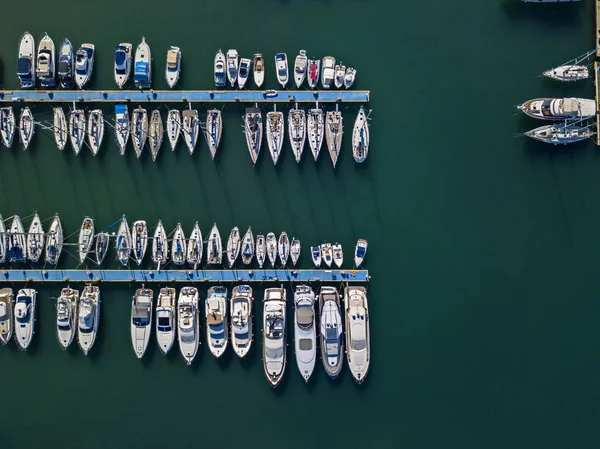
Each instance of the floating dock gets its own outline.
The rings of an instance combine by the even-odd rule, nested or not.
[[[597,60],[594,64],[594,75],[595,91],[596,113],[596,140],[596,144],[600,146],[600,91],[599,74],[598,70],[599,68]]]
[[[595,0],[596,18],[596,56],[600,58],[600,0]]]
[[[229,90],[188,91],[176,90],[114,90],[98,91],[54,90],[50,91],[38,90],[0,90],[0,103],[24,102],[29,103],[70,103],[74,102],[93,103],[174,103],[178,102],[225,103],[311,103],[317,102],[328,103],[368,103],[370,98],[370,91],[346,90],[332,90],[320,91],[298,90],[269,91]]]

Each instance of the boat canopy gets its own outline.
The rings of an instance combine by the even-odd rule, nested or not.
[[[115,106],[115,113],[118,114],[124,114],[127,112],[127,108],[126,105],[118,104],[116,105]]]
[[[71,73],[70,62],[68,61],[60,60],[58,66],[58,74],[61,76],[68,75]]]
[[[366,252],[365,248],[362,246],[358,246],[356,250],[356,255],[359,257],[364,257]]]
[[[170,68],[175,68],[177,65],[178,56],[178,52],[173,50],[168,51],[167,60],[167,66]]]
[[[125,68],[126,58],[127,60],[127,55],[126,48],[122,46],[118,46],[116,49],[115,54],[115,65],[119,68]]]
[[[135,65],[135,69],[134,80],[137,81],[147,82],[148,78],[149,66],[147,62],[137,62]]]
[[[22,57],[18,59],[17,68],[17,74],[22,77],[22,76],[26,76],[31,74],[31,62],[29,58],[25,57]]]

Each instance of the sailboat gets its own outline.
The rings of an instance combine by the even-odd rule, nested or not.
[[[229,266],[231,269],[236,261],[240,251],[241,243],[239,230],[237,226],[231,230],[228,240],[227,245],[227,255]]]
[[[264,71],[265,73],[264,60],[262,54],[258,53],[254,55],[253,66],[253,77],[255,85],[259,88],[261,87],[264,81]]]
[[[85,140],[86,132],[86,123],[85,114],[84,110],[80,109],[76,109],[71,111],[69,121],[69,135],[72,147],[75,155],[79,154]]]
[[[128,109],[127,105],[121,104],[116,104],[115,107],[115,126],[114,128],[115,136],[121,155],[125,154],[127,144],[129,139],[130,133],[130,122]]]
[[[64,39],[61,44],[58,55],[58,77],[60,85],[63,89],[72,89],[75,83],[74,78],[74,56],[73,47],[69,39]]]
[[[293,236],[290,246],[290,255],[293,266],[296,266],[298,260],[300,255],[301,247],[300,240],[299,240],[294,237]]]
[[[252,231],[250,227],[249,227],[242,240],[241,248],[241,252],[242,262],[246,265],[250,265],[254,256],[254,239]]]
[[[368,155],[369,143],[369,131],[368,118],[365,113],[364,108],[361,106],[354,125],[352,139],[353,155],[356,162],[361,163],[365,161]]]
[[[182,132],[187,146],[189,151],[190,155],[193,154],[197,141],[200,123],[198,117],[198,111],[190,109],[188,110],[184,110],[182,114],[183,118],[183,123]]]
[[[170,88],[173,88],[177,83],[179,79],[180,75],[181,55],[181,51],[179,47],[171,46],[167,53],[165,74],[167,82]]]
[[[46,251],[46,264],[57,265],[59,259],[63,248],[63,230],[59,216],[57,213],[54,217],[49,229],[47,236]]]
[[[61,294],[56,303],[56,308],[57,312],[56,319],[56,325],[57,339],[62,350],[65,350],[69,347],[73,340],[76,332],[76,325],[79,299],[79,291],[68,287],[61,289]]]
[[[9,262],[26,262],[26,235],[20,217],[16,215],[14,215],[8,235],[8,241],[6,257]]]
[[[585,54],[571,60],[557,67],[544,71],[542,75],[558,81],[571,82],[589,78],[589,71],[586,65],[579,64],[597,52],[595,48],[594,50],[590,51]]]
[[[202,262],[203,248],[203,243],[202,234],[198,222],[196,222],[194,226],[188,242],[187,249],[187,262],[196,269],[198,265]]]
[[[54,107],[53,110],[54,115],[53,118],[53,130],[55,141],[57,145],[58,149],[62,151],[65,147],[67,143],[68,139],[68,129],[65,115],[62,107]]]
[[[31,111],[28,107],[24,107],[21,113],[19,125],[19,132],[21,143],[23,146],[23,150],[26,151],[30,143],[35,132],[35,125]]]
[[[219,231],[217,227],[216,223],[214,223],[209,236],[207,247],[207,264],[222,264],[222,243]]]
[[[161,220],[159,220],[153,236],[152,257],[153,262],[156,264],[158,272],[161,266],[167,263],[168,257],[168,244],[167,235]]]
[[[256,238],[256,242],[255,249],[257,262],[260,268],[262,268],[267,257],[266,250],[266,243],[264,235],[258,234]]]
[[[2,215],[0,213],[0,263],[4,263],[7,257],[8,241],[8,236]]]
[[[131,63],[132,43],[121,43],[115,48],[114,63],[114,79],[120,90],[129,79],[131,71]]]
[[[252,288],[248,285],[240,285],[233,288],[230,303],[231,335],[232,348],[238,357],[243,358],[249,352],[252,342],[253,335],[252,332],[252,324],[253,318],[252,314],[253,306],[253,293]]]
[[[7,148],[11,148],[14,137],[16,127],[15,122],[15,117],[14,112],[12,107],[4,107],[0,109],[0,135],[2,142]]]
[[[171,109],[168,113],[167,120],[167,134],[172,151],[174,151],[178,142],[181,131],[181,114],[179,110],[175,109]]]
[[[184,265],[186,258],[186,241],[183,229],[182,228],[181,223],[178,223],[173,235],[172,245],[171,252],[171,258],[173,263],[177,265]]]
[[[592,137],[596,133],[588,126],[578,126],[574,123],[565,122],[563,125],[553,124],[541,126],[524,133],[524,135],[541,142],[554,144],[555,145],[562,144],[564,145],[584,140]]]
[[[117,260],[125,267],[128,263],[132,247],[131,240],[131,235],[130,231],[125,215],[123,215],[119,226],[115,248],[117,252]]]
[[[274,106],[275,110],[267,113],[267,121],[266,132],[269,149],[274,165],[276,165],[280,155],[283,143],[285,130],[284,119],[283,113],[276,111],[276,106]]]
[[[21,88],[30,88],[35,86],[36,77],[36,73],[34,65],[35,55],[35,42],[31,34],[26,31],[21,38],[19,44],[17,67],[17,75],[18,75]]]
[[[222,131],[222,120],[221,111],[218,109],[212,109],[207,111],[207,118],[205,128],[205,134],[211,157],[214,160],[216,152],[218,148],[221,139]]]
[[[301,87],[306,77],[307,71],[307,65],[308,59],[306,55],[306,50],[300,50],[299,54],[295,57],[294,72],[294,76],[296,87],[299,88]]]
[[[136,88],[141,89],[149,89],[151,86],[151,54],[150,49],[143,36],[142,40],[136,49],[134,64],[134,83]]]
[[[153,110],[151,116],[149,127],[149,144],[151,152],[152,160],[155,162],[159,151],[162,144],[164,131],[161,115],[159,110]]]
[[[94,224],[93,220],[89,217],[85,217],[80,228],[80,231],[78,241],[78,254],[81,265],[86,261],[89,252],[94,239]]]
[[[41,221],[36,211],[31,222],[27,236],[27,259],[33,263],[37,263],[42,255],[44,248],[45,236]]]
[[[263,127],[262,114],[259,108],[255,107],[253,108],[246,108],[244,118],[244,130],[247,146],[254,165],[256,163],[259,156],[262,143]]]
[[[91,111],[89,115],[88,122],[88,140],[90,148],[94,156],[97,155],[99,150],[102,143],[104,132],[104,125],[103,114],[100,109],[96,109]]]
[[[308,111],[307,129],[309,145],[315,161],[317,161],[323,141],[324,135],[324,114],[322,109],[320,109],[317,102],[316,108]]]
[[[295,108],[289,111],[288,120],[288,134],[291,147],[297,163],[300,162],[305,144],[306,138],[306,112],[302,109],[298,109],[298,105],[296,104]]]
[[[272,267],[274,267],[276,263],[277,253],[277,239],[274,233],[270,232],[266,236],[266,251],[267,255]]]
[[[140,266],[146,253],[148,240],[148,234],[147,225],[144,220],[134,221],[132,228],[132,248],[134,252],[134,258],[138,266]]]
[[[286,267],[287,261],[289,256],[290,248],[289,239],[285,231],[281,233],[278,242],[278,251],[279,257],[283,267]]]
[[[138,159],[139,159],[142,153],[148,134],[148,128],[149,128],[147,112],[144,108],[139,107],[133,110],[132,127],[132,139],[134,147],[135,152]]]
[[[336,111],[328,111],[326,115],[326,126],[325,126],[327,146],[334,168],[335,168],[339,155],[341,149],[343,133],[343,118],[341,112],[338,111],[336,106]]]
[[[95,250],[97,266],[98,265],[100,266],[105,258],[109,248],[110,238],[109,234],[106,232],[101,232],[96,235],[96,241]]]

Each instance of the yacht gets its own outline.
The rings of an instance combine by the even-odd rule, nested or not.
[[[187,261],[196,271],[198,264],[201,264],[203,253],[203,240],[201,230],[197,221],[194,226],[188,242],[187,249]]]
[[[94,156],[97,155],[99,150],[102,143],[104,132],[104,123],[103,114],[100,109],[96,109],[89,112],[88,123],[88,142],[91,150]]]
[[[332,265],[333,259],[332,247],[330,243],[325,243],[321,245],[321,255],[323,260],[329,269]]]
[[[306,383],[310,379],[315,367],[317,351],[316,338],[315,294],[309,285],[300,285],[296,287],[294,298],[294,333],[296,362],[300,372]]]
[[[58,77],[60,85],[63,89],[72,89],[75,83],[74,76],[74,56],[73,47],[69,39],[64,39],[60,47],[58,55]]]
[[[231,87],[234,87],[238,76],[239,56],[237,50],[233,49],[229,49],[227,53],[227,77],[230,83]]]
[[[285,53],[277,53],[275,56],[275,63],[278,82],[280,83],[283,88],[285,88],[289,78],[289,74],[287,56]]]
[[[152,111],[151,118],[149,124],[149,143],[152,159],[154,162],[156,159],[159,151],[162,144],[164,132],[163,124],[161,115],[159,109]]]
[[[27,259],[33,263],[37,263],[42,255],[44,248],[45,236],[41,221],[36,211],[31,222],[27,236]]]
[[[131,318],[130,328],[131,332],[131,337],[134,351],[138,359],[142,358],[147,348],[150,337],[152,326],[153,290],[145,288],[142,285],[142,288],[137,289],[132,299]]]
[[[181,51],[179,47],[171,46],[167,53],[165,74],[167,82],[170,88],[173,88],[177,83],[179,79],[180,75],[181,55]]]
[[[186,260],[186,241],[184,232],[182,228],[181,223],[178,223],[173,235],[171,253],[171,258],[173,263],[177,265],[183,265]]]
[[[369,130],[368,119],[362,106],[361,106],[354,125],[352,137],[353,156],[356,162],[361,163],[365,161],[368,155],[369,143]]]
[[[336,165],[339,155],[341,149],[343,133],[343,118],[341,112],[337,111],[328,111],[326,115],[326,121],[325,132],[327,145],[334,169]]]
[[[14,325],[14,335],[17,346],[22,350],[27,350],[32,340],[34,332],[36,305],[37,291],[34,289],[22,289],[18,291],[14,308],[14,316],[15,320]]]
[[[159,220],[153,236],[152,257],[153,262],[156,264],[158,272],[160,270],[161,265],[165,265],[168,260],[168,242],[167,235],[161,220]]]
[[[318,103],[316,108],[308,111],[307,129],[309,145],[315,161],[317,161],[322,146],[324,135],[324,114],[323,110],[319,108]]]
[[[131,128],[133,145],[137,158],[139,159],[141,155],[147,139],[149,126],[148,121],[148,117],[146,109],[139,107],[133,110],[133,114]]]
[[[278,251],[279,257],[283,267],[285,268],[288,260],[290,250],[290,246],[289,239],[285,231],[281,233],[278,242]]]
[[[146,222],[144,220],[134,221],[132,228],[132,247],[134,254],[134,258],[138,266],[140,266],[144,258],[147,249],[148,237],[148,231]]]
[[[4,107],[0,109],[0,135],[3,143],[7,148],[11,148],[14,137],[16,125],[14,112],[12,107]]]
[[[214,223],[209,236],[207,247],[207,264],[222,264],[222,243],[219,231],[217,227],[216,223]]]
[[[298,260],[300,255],[301,247],[300,240],[299,240],[294,237],[293,236],[290,246],[290,255],[293,266],[296,266]]]
[[[230,302],[231,336],[231,341],[233,349],[236,355],[242,358],[249,352],[252,342],[253,335],[252,331],[253,289],[248,285],[235,286],[232,292],[232,296]]]
[[[218,358],[225,352],[228,342],[228,337],[227,300],[227,288],[220,286],[210,287],[205,303],[205,315],[207,323],[207,338],[209,349],[214,356]]]
[[[24,107],[21,113],[19,125],[19,132],[21,143],[23,146],[23,150],[26,151],[30,143],[35,132],[35,123],[31,111],[28,107]]]
[[[307,79],[309,86],[312,90],[316,88],[319,80],[320,72],[320,60],[316,59],[312,59],[308,61]]]
[[[275,387],[279,384],[283,377],[286,363],[286,348],[287,344],[286,325],[286,292],[284,288],[267,288],[264,293],[263,314],[263,362],[265,374],[271,386]]]
[[[367,240],[361,239],[360,238],[357,242],[355,249],[354,263],[356,268],[359,268],[362,264],[366,255],[368,244]]]
[[[340,372],[343,364],[344,346],[342,320],[340,309],[340,298],[338,292],[334,287],[324,287],[320,288],[319,301],[320,323],[320,336],[321,356],[325,370],[331,378],[336,378]]]
[[[284,117],[282,113],[275,110],[267,113],[267,121],[266,132],[269,149],[274,165],[276,165],[281,153],[285,132]]]
[[[260,234],[256,236],[256,243],[255,247],[256,257],[259,267],[262,268],[267,257],[266,252],[266,244],[264,235]]]
[[[223,52],[219,49],[215,56],[214,63],[214,82],[217,87],[222,87],[226,85],[226,73],[225,67],[226,61]]]
[[[79,291],[68,287],[61,289],[61,296],[57,299],[56,308],[57,312],[56,323],[57,338],[61,349],[66,350],[73,341],[75,334],[79,296]]]
[[[288,116],[288,134],[291,147],[297,163],[300,162],[305,144],[306,136],[306,112],[302,109],[298,109],[298,105],[296,104],[295,108],[290,110]]]
[[[192,362],[197,352],[199,344],[199,330],[198,295],[198,290],[194,287],[183,287],[180,292],[177,304],[178,338],[181,353],[189,366]]]
[[[132,43],[121,43],[115,48],[114,65],[114,79],[120,90],[129,79],[131,71]]]
[[[179,110],[175,109],[170,109],[167,118],[167,134],[172,151],[174,151],[178,142],[181,131],[181,114]]]
[[[348,67],[346,70],[344,78],[344,85],[345,89],[349,89],[354,83],[355,78],[356,74],[356,70],[352,67]]]
[[[360,384],[364,381],[368,371],[370,359],[370,339],[368,305],[366,291],[365,287],[346,286],[344,294],[345,323],[346,343],[346,351],[349,368],[356,382]]]
[[[117,235],[116,243],[115,247],[117,254],[117,260],[125,267],[128,263],[132,247],[131,240],[131,235],[130,231],[125,215],[123,215],[120,224]]]
[[[593,136],[594,134],[593,130],[588,127],[583,127],[565,123],[562,125],[552,124],[539,127],[524,133],[524,135],[545,143],[550,143],[555,145],[572,143],[587,139]]]
[[[20,38],[17,66],[17,74],[19,78],[21,88],[30,88],[35,86],[36,74],[34,66],[35,54],[35,43],[31,34],[27,32]]]
[[[75,52],[75,82],[78,88],[81,89],[89,82],[92,74],[94,61],[95,46],[93,44],[85,43]]]
[[[63,246],[63,230],[61,222],[59,216],[56,214],[54,217],[49,229],[47,236],[46,251],[46,264],[57,265],[59,259],[62,252]]]
[[[254,239],[252,231],[250,227],[249,227],[242,240],[241,249],[241,255],[243,263],[246,265],[250,265],[254,256]]]
[[[241,58],[240,63],[238,77],[238,85],[239,89],[243,89],[249,77],[251,63],[252,61],[247,58]]]
[[[66,118],[62,107],[53,107],[53,132],[56,144],[59,150],[64,150],[68,140],[68,130]]]
[[[176,330],[175,325],[176,301],[176,292],[175,288],[162,287],[159,293],[156,309],[156,336],[158,345],[161,352],[165,355],[170,351],[174,342]]]
[[[300,50],[299,54],[295,57],[294,72],[294,76],[296,87],[299,88],[301,87],[306,77],[307,71],[307,63],[308,61],[305,50]]]
[[[344,80],[346,71],[346,67],[343,65],[339,65],[339,64],[335,66],[335,72],[334,83],[335,87],[339,89],[340,88],[344,85]]]
[[[96,235],[96,240],[95,249],[96,259],[97,265],[101,265],[107,253],[109,248],[110,238],[109,234],[105,232],[101,232]]]
[[[311,257],[314,264],[316,268],[319,268],[321,264],[322,257],[321,256],[321,247],[319,246],[314,246],[316,247],[311,246]]]
[[[198,117],[198,111],[190,109],[188,110],[184,110],[182,114],[183,118],[182,132],[184,137],[184,140],[188,148],[190,155],[193,154],[197,142],[198,136],[200,123]]]
[[[274,267],[276,263],[277,255],[277,239],[274,233],[268,232],[266,239],[266,251],[267,255],[272,267]]]
[[[227,245],[227,255],[228,261],[230,268],[232,268],[239,255],[241,245],[240,234],[237,226],[231,230],[228,240]]]
[[[0,289],[0,342],[2,345],[6,345],[13,335],[13,318],[14,296],[13,290],[10,288]]]
[[[93,220],[89,217],[85,217],[82,223],[80,230],[78,241],[78,254],[81,265],[86,261],[87,257],[92,245],[94,238],[95,231],[94,226]]]
[[[142,40],[136,49],[134,61],[134,84],[137,89],[149,89],[151,86],[151,51],[143,36]]]
[[[8,236],[2,215],[0,213],[0,263],[5,263],[7,258],[8,242]]]
[[[56,71],[55,46],[53,41],[46,32],[40,41],[37,54],[37,59],[36,76],[40,82],[41,88],[54,88],[56,85]]]
[[[15,214],[8,235],[8,243],[6,257],[9,262],[26,262],[26,236],[20,217]]]
[[[264,73],[265,69],[264,64],[264,60],[262,54],[258,53],[254,55],[253,66],[253,76],[255,85],[259,88],[261,87],[264,81]]]
[[[78,330],[77,334],[79,346],[86,356],[93,346],[95,341],[98,329],[100,312],[100,292],[99,287],[89,285],[84,288],[79,301],[78,314]]]
[[[574,98],[538,98],[529,100],[517,107],[531,117],[539,119],[550,120],[588,119],[596,115],[596,111],[595,101],[590,99]]]
[[[75,109],[70,112],[69,123],[69,135],[72,147],[75,155],[79,154],[85,140],[86,132],[86,121],[85,114],[84,110],[80,109]]]
[[[259,156],[262,143],[263,128],[262,115],[261,111],[256,107],[252,108],[246,108],[244,119],[244,130],[247,146],[254,165],[256,163]]]
[[[222,132],[222,117],[220,109],[212,109],[207,111],[207,118],[205,127],[206,131],[206,138],[211,156],[212,159],[214,160],[218,147],[220,143]]]
[[[331,56],[327,56],[323,58],[321,76],[321,84],[324,89],[329,89],[334,80],[335,76],[335,67],[336,63],[335,59]]]
[[[332,246],[333,258],[335,265],[340,269],[343,263],[343,255],[342,246],[337,243]]]
[[[130,134],[130,121],[128,109],[128,106],[124,104],[116,104],[115,107],[115,136],[121,155],[124,155],[125,153]]]

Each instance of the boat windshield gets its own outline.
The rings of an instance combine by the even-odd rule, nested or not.
[[[284,66],[283,68],[278,69],[278,75],[283,78],[287,77],[287,71]]]
[[[59,75],[65,75],[70,74],[70,66],[69,62],[65,61],[60,61],[58,65],[58,71]]]
[[[28,58],[23,57],[18,59],[17,68],[17,74],[21,77],[27,76],[31,75],[31,62],[29,58]]]
[[[352,350],[357,351],[361,351],[365,349],[366,347],[366,341],[361,339],[362,340],[358,340],[352,339],[350,345]]]
[[[239,76],[242,77],[246,77],[248,74],[247,66],[241,66],[239,72]]]
[[[134,317],[132,321],[134,326],[139,327],[146,327],[149,323],[149,317]]]
[[[15,307],[16,313],[17,322],[22,323],[28,323],[30,320],[30,311],[32,302],[31,297],[27,296],[22,296],[17,301],[16,309]]]

